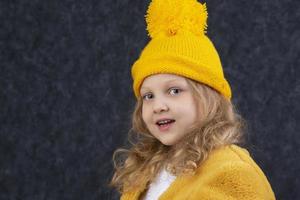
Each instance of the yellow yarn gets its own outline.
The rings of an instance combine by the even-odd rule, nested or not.
[[[171,36],[176,35],[178,31],[183,30],[188,30],[192,32],[196,35],[204,34],[207,27],[207,12],[205,4],[200,4],[195,0],[153,0],[150,4],[146,14],[147,29],[150,37],[153,38],[158,35],[163,34],[167,36]]]
[[[160,73],[167,73],[179,75],[192,79],[209,86],[213,88],[229,99],[231,99],[231,90],[229,85],[224,76],[222,67],[219,56],[213,44],[205,34],[207,26],[207,12],[206,5],[200,3],[195,0],[152,0],[148,8],[146,16],[148,34],[152,38],[143,50],[138,60],[133,65],[131,71],[133,81],[133,88],[136,98],[140,95],[139,90],[144,79],[148,76]]]

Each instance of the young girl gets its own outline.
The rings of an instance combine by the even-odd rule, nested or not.
[[[222,66],[217,51],[209,38],[205,35],[207,14],[206,6],[194,0],[152,0],[146,14],[147,28],[151,39],[132,68],[133,88],[137,101],[132,120],[132,130],[128,133],[135,138],[128,138],[132,145],[130,149],[118,149],[113,156],[115,172],[110,184],[118,189],[122,195],[120,200],[191,200],[195,199],[208,200],[246,199],[273,200],[275,196],[265,175],[252,158],[247,150],[239,146],[243,141],[243,120],[236,111],[231,101],[231,91],[230,86],[224,76]]]

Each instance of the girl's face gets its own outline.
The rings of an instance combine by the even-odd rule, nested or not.
[[[148,129],[154,137],[155,137],[162,143],[166,145],[173,145],[180,141],[187,132],[187,130],[196,121],[197,115],[197,108],[195,100],[192,94],[192,91],[185,78],[171,74],[156,74],[148,77],[142,82],[140,93],[143,98],[142,111],[142,117]]]

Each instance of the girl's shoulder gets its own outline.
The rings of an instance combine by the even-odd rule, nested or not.
[[[222,163],[235,163],[235,162],[247,164],[255,168],[258,167],[256,163],[251,156],[251,155],[248,150],[244,148],[234,144],[233,144],[218,148],[214,150],[210,153],[208,158],[206,162],[206,164],[212,164],[216,163],[219,165]]]
[[[238,171],[239,170],[246,170],[246,168],[249,174],[252,170],[252,172],[259,176],[263,179],[266,179],[265,175],[261,169],[251,156],[251,155],[248,150],[237,145],[231,144],[233,145],[228,145],[214,150],[210,153],[207,160],[201,165],[197,171],[207,171],[205,170],[211,171],[216,170],[216,172],[219,171],[234,170]]]
[[[247,195],[258,195],[266,197],[273,197],[269,199],[275,199],[271,186],[267,178],[262,170],[253,159],[247,149],[240,147],[236,145],[230,145],[217,149],[211,152],[208,158],[197,170],[195,178],[196,182],[205,180],[206,183],[210,183],[212,187],[218,188],[220,191],[230,189],[233,194],[241,190],[248,190]]]
[[[227,145],[216,149],[211,152],[207,160],[208,163],[212,162],[243,162],[251,164],[253,164],[253,162],[255,162],[251,156],[248,150],[244,148],[234,144],[230,144],[232,145]]]

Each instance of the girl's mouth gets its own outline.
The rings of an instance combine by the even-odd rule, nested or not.
[[[167,120],[162,123],[157,123],[157,125],[160,131],[168,131],[172,125],[175,121],[176,120]]]

